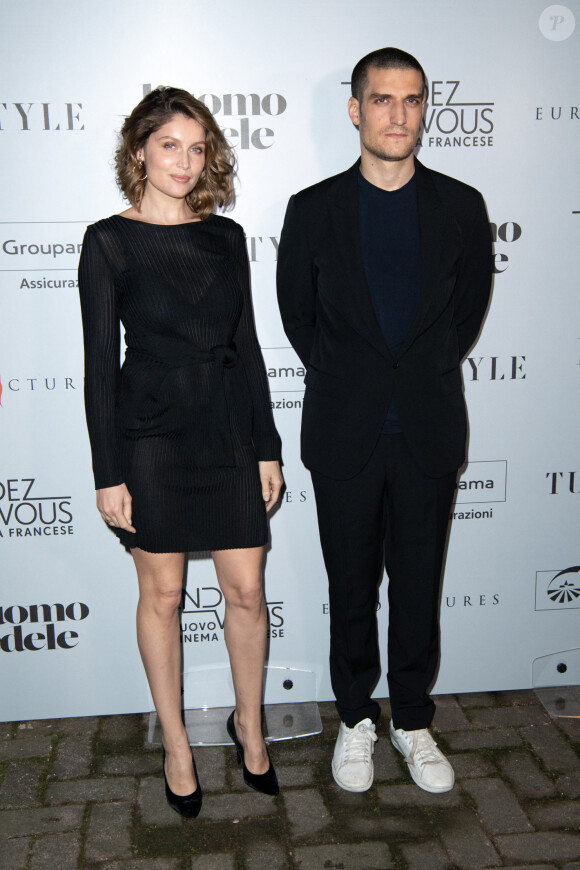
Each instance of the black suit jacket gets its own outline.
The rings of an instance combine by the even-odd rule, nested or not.
[[[415,322],[395,358],[389,353],[376,317],[364,272],[358,224],[358,161],[352,168],[294,195],[289,201],[278,252],[278,297],[285,332],[307,370],[301,439],[302,459],[307,467],[335,479],[346,479],[360,472],[376,445],[390,402],[394,399],[405,437],[418,464],[429,475],[436,478],[459,468],[465,459],[467,421],[460,364],[477,337],[488,304],[492,274],[491,235],[483,199],[477,190],[415,162],[420,226],[421,294]]]

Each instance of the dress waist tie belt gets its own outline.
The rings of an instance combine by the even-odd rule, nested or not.
[[[160,363],[173,369],[177,369],[204,364],[210,365],[210,403],[213,426],[211,434],[212,444],[210,465],[214,467],[235,467],[235,462],[229,413],[232,403],[236,400],[232,398],[234,390],[239,402],[245,395],[245,381],[243,367],[239,364],[239,357],[234,345],[216,345],[208,351],[190,347],[184,355],[167,355],[159,356],[137,348],[128,347],[126,354],[128,359],[135,356],[142,359]]]

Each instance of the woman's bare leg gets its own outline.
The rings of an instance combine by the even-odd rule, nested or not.
[[[177,795],[190,795],[197,787],[193,772],[189,742],[182,718],[180,629],[179,620],[179,606],[181,602],[184,567],[184,554],[154,554],[135,548],[132,552],[138,575],[140,594],[137,612],[137,636],[139,648],[163,734],[163,744],[167,753],[166,773],[170,787]]]
[[[267,609],[263,591],[262,576],[263,547],[214,551],[212,555],[219,583],[225,598],[225,615],[224,634],[229,655],[236,700],[236,713],[234,721],[238,736],[244,748],[245,765],[252,773],[261,774],[268,770],[269,762],[261,730],[261,709],[267,627]]]

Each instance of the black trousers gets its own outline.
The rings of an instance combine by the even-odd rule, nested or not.
[[[349,480],[337,480],[312,472],[322,549],[329,580],[329,602],[331,635],[330,658],[331,681],[340,718],[350,728],[366,717],[376,720],[380,707],[370,696],[379,677],[380,670],[377,625],[378,588],[385,566],[388,577],[389,622],[388,635],[388,684],[394,727],[412,730],[429,727],[436,707],[428,694],[439,661],[439,602],[442,567],[457,476],[455,472],[440,478],[430,478],[418,467],[408,450],[404,435],[382,435],[369,461],[361,473]]]

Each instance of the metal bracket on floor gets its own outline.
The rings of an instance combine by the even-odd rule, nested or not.
[[[532,662],[532,672],[533,688],[536,695],[548,713],[552,718],[565,717],[580,718],[580,649],[572,649],[538,657]]]
[[[323,730],[317,702],[304,702],[304,703],[272,704],[263,706],[263,731],[266,742],[274,742],[316,735]],[[233,745],[226,729],[226,721],[233,707],[215,707],[186,710],[184,716],[186,728],[191,746],[216,746]],[[149,716],[148,743],[152,745],[161,745],[161,729],[157,714],[153,712]]]

